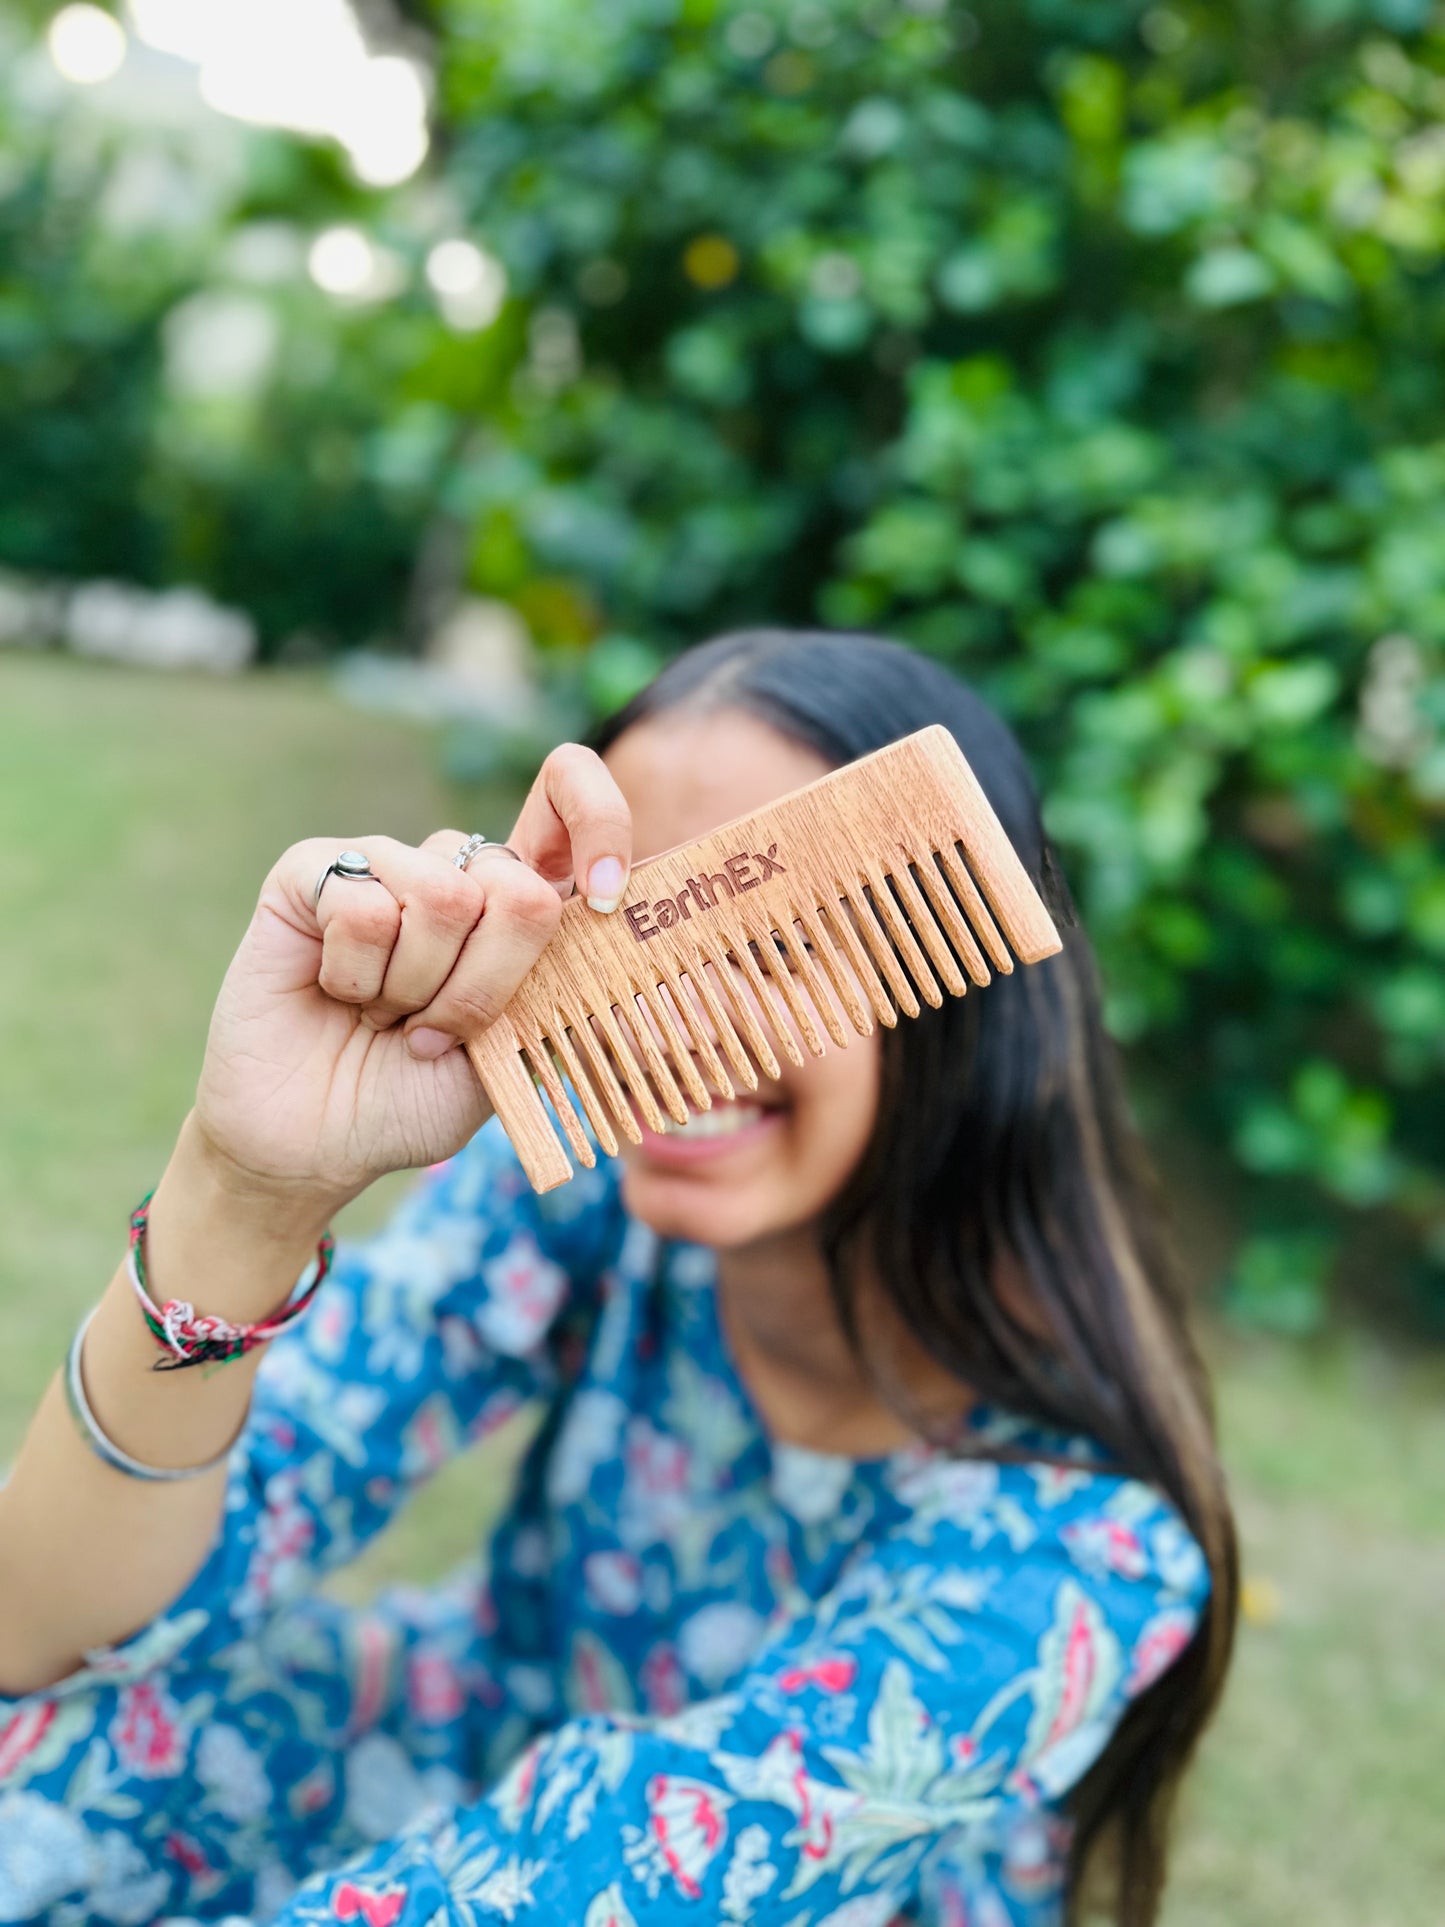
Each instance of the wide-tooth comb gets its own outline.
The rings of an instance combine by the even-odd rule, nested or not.
[[[605,1152],[616,1156],[619,1133],[639,1143],[638,1112],[654,1131],[712,1105],[708,1087],[725,1099],[779,1074],[778,1051],[795,1065],[835,1044],[919,1010],[992,981],[989,966],[1004,974],[1061,950],[1059,933],[954,738],[936,724],[845,766],[699,840],[634,866],[622,908],[603,916],[577,897],[565,904],[559,929],[500,1016],[466,1049],[536,1191],[549,1191],[574,1173],[538,1090],[546,1094],[577,1157],[590,1168],[596,1157],[562,1077],[571,1084]]]

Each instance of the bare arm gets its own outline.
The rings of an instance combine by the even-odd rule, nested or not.
[[[225,1465],[184,1481],[157,1483],[128,1477],[102,1462],[82,1438],[66,1403],[61,1369],[46,1388],[0,1498],[0,1697],[16,1697],[62,1678],[79,1664],[84,1650],[127,1637],[168,1607],[199,1569],[217,1532],[225,1490]],[[152,1201],[147,1246],[153,1298],[190,1297],[200,1308],[241,1323],[261,1319],[281,1306],[313,1256],[326,1221],[299,1203],[286,1209],[272,1190],[249,1193],[208,1154],[191,1113]],[[147,1463],[168,1467],[198,1464],[222,1452],[243,1425],[263,1347],[217,1368],[153,1372],[157,1352],[123,1265],[110,1282],[88,1330],[82,1363],[86,1394],[102,1428],[124,1450]]]
[[[291,846],[270,873],[213,1013],[196,1100],[151,1206],[147,1256],[155,1299],[186,1298],[203,1313],[251,1323],[286,1302],[334,1211],[385,1173],[447,1160],[478,1133],[490,1109],[460,1042],[495,1019],[556,928],[564,886],[574,876],[591,891],[598,862],[611,868],[607,908],[631,857],[627,803],[599,759],[578,745],[562,745],[545,762],[505,850],[483,850],[464,871],[452,863],[463,834],[442,829],[417,849],[383,836],[354,839],[371,865],[371,879],[315,885],[338,840],[315,838]],[[226,1492],[226,1465],[178,1482],[144,1482],[104,1464],[77,1433],[59,1369],[47,1387],[0,1498],[0,1696],[12,1698],[62,1680],[88,1651],[138,1632],[185,1591],[215,1543]],[[243,1427],[264,1348],[220,1366],[153,1373],[156,1352],[123,1266],[109,1284],[85,1338],[86,1395],[103,1430],[129,1455],[155,1466],[195,1466],[221,1453]]]

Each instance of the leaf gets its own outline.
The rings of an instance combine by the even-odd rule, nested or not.
[[[1049,1749],[1059,1746],[1089,1721],[1113,1692],[1123,1672],[1121,1645],[1094,1600],[1071,1578],[1062,1581],[1055,1599],[1053,1622],[1040,1642],[1033,1694],[1034,1705],[1021,1758],[1032,1769]]]
[[[901,1660],[892,1660],[885,1666],[879,1689],[868,1717],[866,1746],[857,1754],[838,1747],[825,1748],[825,1755],[851,1788],[879,1799],[900,1801],[918,1798],[943,1767],[943,1746],[940,1732],[913,1691],[909,1669]]]

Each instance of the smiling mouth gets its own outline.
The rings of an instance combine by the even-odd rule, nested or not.
[[[680,1163],[722,1154],[768,1133],[782,1116],[782,1107],[759,1104],[751,1099],[715,1100],[710,1111],[698,1112],[689,1104],[689,1119],[683,1126],[668,1118],[661,1134],[642,1123],[643,1152],[658,1163]]]
[[[686,1141],[736,1136],[770,1114],[770,1108],[748,1101],[726,1101],[718,1100],[709,1111],[697,1112],[689,1105],[689,1121],[681,1125],[671,1118],[665,1119],[665,1135]]]

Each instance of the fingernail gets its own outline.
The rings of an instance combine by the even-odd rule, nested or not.
[[[595,910],[605,913],[615,911],[620,901],[624,878],[623,866],[617,858],[607,857],[598,860],[591,867],[588,877],[588,904]]]
[[[423,1026],[406,1033],[405,1042],[412,1055],[423,1060],[434,1060],[444,1054],[457,1043],[457,1039],[452,1035],[430,1027]]]

